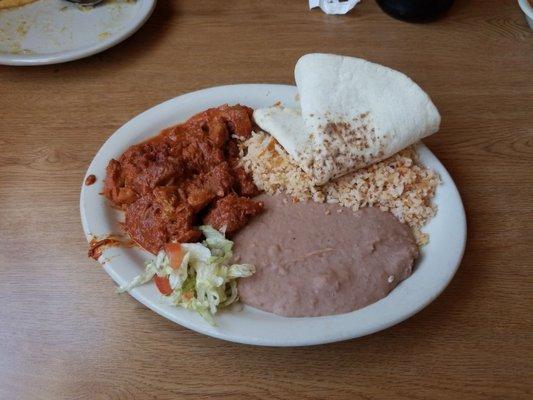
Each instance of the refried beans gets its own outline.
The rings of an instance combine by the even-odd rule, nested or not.
[[[291,202],[287,197],[262,195],[257,198],[265,204],[265,212],[255,218],[234,237],[237,260],[256,265],[256,273],[251,277],[239,281],[238,290],[243,303],[279,315],[291,317],[310,317],[346,313],[366,306],[383,298],[402,281],[410,276],[418,251],[415,239],[408,226],[398,221],[391,213],[368,207],[355,212],[337,205],[312,202]]]

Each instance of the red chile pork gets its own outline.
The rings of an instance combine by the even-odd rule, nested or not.
[[[264,204],[249,199],[260,193],[252,179],[239,164],[238,140],[249,138],[253,127],[251,108],[239,105],[233,106],[224,105],[197,114],[184,123],[165,129],[157,136],[131,147],[116,160],[112,159],[108,164],[104,187],[104,195],[116,206],[125,211],[124,229],[137,244],[155,254],[169,241],[192,242],[200,240],[203,234],[194,227],[203,222],[220,229],[225,228],[228,233],[234,233],[245,225],[250,218],[262,212]]]

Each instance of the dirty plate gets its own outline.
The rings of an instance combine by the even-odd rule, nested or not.
[[[430,243],[423,247],[412,276],[402,282],[385,298],[362,309],[345,314],[311,318],[286,318],[246,306],[236,307],[222,311],[216,315],[217,326],[211,326],[196,313],[166,304],[152,282],[130,291],[130,295],[160,315],[183,326],[204,334],[222,339],[246,344],[276,346],[299,346],[326,343],[355,338],[385,329],[408,318],[429,304],[444,290],[454,275],[461,261],[466,241],[466,220],[461,198],[453,181],[443,165],[427,147],[421,143],[416,147],[421,161],[440,175],[442,183],[438,188],[434,200],[438,208],[438,213],[423,230],[430,234]],[[121,213],[112,208],[102,195],[106,167],[111,158],[117,158],[129,147],[159,133],[162,129],[185,120],[200,111],[226,103],[233,104],[239,103],[254,108],[267,107],[278,101],[288,106],[296,106],[297,88],[293,86],[264,84],[247,84],[216,87],[183,95],[156,106],[132,119],[115,132],[104,144],[91,163],[86,176],[93,173],[97,178],[96,183],[90,186],[82,185],[80,205],[83,228],[88,240],[114,233],[120,233]],[[106,271],[118,285],[123,285],[144,270],[144,262],[154,256],[137,248],[121,248],[113,247],[105,250],[99,260]],[[117,295],[116,301],[127,301]]]
[[[82,7],[64,0],[37,0],[36,2],[17,8],[0,10],[0,64],[9,65],[39,65],[60,63],[86,57],[114,46],[131,35],[143,25],[153,11],[156,0],[107,0],[94,7]]]

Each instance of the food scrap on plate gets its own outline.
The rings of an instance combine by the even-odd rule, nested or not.
[[[4,9],[11,8],[19,7],[36,1],[38,0],[0,0],[0,9]]]

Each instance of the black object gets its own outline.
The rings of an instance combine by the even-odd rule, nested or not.
[[[444,14],[453,4],[454,0],[377,0],[378,5],[380,6],[382,10],[391,16],[398,19],[411,22],[427,22],[435,20]]]

